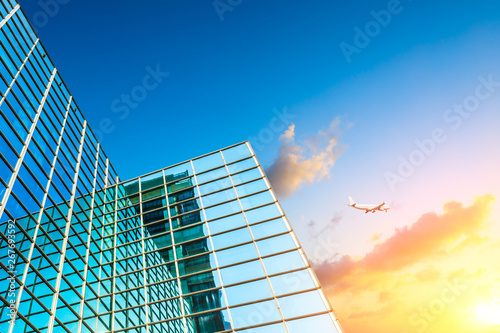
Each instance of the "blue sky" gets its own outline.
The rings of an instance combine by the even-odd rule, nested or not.
[[[272,109],[292,108],[340,86],[355,82],[356,78],[407,55],[414,49],[457,38],[475,28],[495,23],[495,1],[483,1],[479,4],[458,6],[452,2],[438,3],[427,1],[400,2],[400,13],[392,15],[391,22],[358,54],[353,54],[351,63],[347,62],[339,46],[341,42],[353,44],[355,26],[362,27],[373,18],[369,11],[387,9],[388,1],[353,2],[316,1],[312,3],[293,1],[243,1],[232,10],[224,12],[222,22],[211,1],[202,2],[196,1],[171,2],[150,0],[139,3],[133,1],[109,2],[72,0],[49,11],[40,4],[45,2],[19,1],[37,29],[42,41],[85,114],[93,129],[97,130],[102,119],[110,119],[115,129],[102,140],[106,151],[124,179],[256,136],[273,116]],[[170,74],[122,120],[111,109],[112,102],[142,83],[148,66]],[[354,118],[371,116],[371,110],[311,110],[302,111],[308,119],[301,120],[303,129],[314,131],[321,123],[328,123],[334,114]],[[359,87],[352,87],[344,97],[348,102],[360,97]],[[259,156],[264,162],[273,159],[272,145]],[[427,79],[425,70],[410,89],[420,89],[419,85]],[[137,163],[132,163],[123,147],[137,152]],[[377,95],[383,87],[368,87],[368,94]],[[168,146],[169,154],[159,153],[158,146]],[[382,80],[391,76],[389,71],[378,76]]]
[[[454,199],[469,206],[477,195],[499,195],[500,141],[500,43],[500,4],[496,1],[469,2],[416,0],[394,1],[235,1],[220,17],[212,1],[121,1],[71,0],[50,12],[40,4],[53,2],[19,0],[23,9],[38,31],[39,36],[94,131],[108,127],[114,129],[102,135],[101,143],[122,179],[128,179],[248,139],[264,167],[274,171],[274,188],[285,186],[280,199],[309,257],[316,263],[325,261],[335,266],[340,255],[362,258],[385,239],[389,239],[430,212],[443,213],[443,204]],[[390,213],[368,214],[345,207],[348,194],[360,202],[379,203],[384,200],[392,206]],[[424,159],[401,181],[391,185],[387,178],[388,172],[397,177],[402,158],[407,160],[413,155]],[[478,87],[480,92],[489,94],[464,117],[458,118],[452,107],[474,101]],[[436,130],[441,130],[442,142],[435,142],[431,153],[424,155],[416,142],[428,142]],[[500,236],[499,205],[496,201],[490,238]],[[353,312],[339,313],[351,332],[364,326],[350,317]],[[121,96],[136,92],[139,99],[128,106]],[[346,57],[341,45],[358,48]],[[149,77],[153,71],[161,72],[157,81]],[[374,14],[382,17],[383,24],[375,24]],[[389,330],[379,318],[380,332]],[[366,38],[357,36],[360,29]],[[368,312],[374,306],[365,304]]]
[[[443,112],[473,91],[479,75],[499,77],[499,47],[500,27],[497,15],[498,3],[485,0],[478,4],[422,1],[389,1],[351,2],[316,1],[312,3],[293,1],[244,1],[219,15],[212,2],[185,1],[181,2],[150,1],[122,1],[119,6],[112,2],[74,0],[57,6],[42,6],[43,2],[19,1],[95,132],[101,130],[103,147],[123,180],[242,141],[250,139],[262,164],[268,168],[278,156],[279,137],[291,123],[295,123],[295,138],[299,147],[338,117],[340,121],[336,135],[343,152],[321,182],[300,185],[293,195],[282,200],[293,222],[300,217],[326,224],[340,207],[346,195],[361,196],[360,200],[398,200],[404,195],[389,188],[383,174],[398,167],[398,155],[411,153],[415,141],[429,136],[433,128],[443,125]],[[490,109],[470,118],[455,134],[457,138],[443,144],[449,154],[456,153],[447,163],[458,164],[453,170],[470,170],[472,158],[464,163],[456,163],[464,140],[476,147],[485,147],[481,136],[465,137],[466,130],[495,137],[497,117],[493,99],[487,99]],[[369,43],[360,47],[346,58],[340,46],[344,42],[356,48],[356,28],[366,31],[375,14],[391,10],[390,21],[369,37]],[[146,81],[153,88],[127,106],[122,97],[140,91],[146,76],[155,71],[162,73],[159,79]],[[433,175],[444,167],[438,162],[433,170],[430,163],[439,157],[431,156],[422,168]],[[276,130],[268,131],[277,113],[285,114]],[[474,155],[487,150],[472,148]],[[303,157],[314,154],[306,149]]]

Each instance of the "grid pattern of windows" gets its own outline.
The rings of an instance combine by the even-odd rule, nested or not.
[[[338,322],[257,159],[247,141],[126,182],[121,182],[18,4],[11,0],[1,0],[0,9],[0,333],[45,332],[203,333],[218,332],[341,332]]]
[[[102,255],[107,258],[103,265],[111,274],[103,280],[109,287],[107,294],[111,306],[104,330],[118,332],[164,332],[305,332],[314,327],[316,332],[340,332],[333,313],[287,220],[259,164],[248,143],[242,143],[138,178],[107,187],[105,204],[110,213],[103,226],[104,244],[108,244]]]
[[[106,185],[115,185],[116,174],[72,97],[18,5],[13,1],[1,0],[0,6],[0,254],[0,332],[96,332],[98,312],[103,312],[104,304],[100,304],[99,294],[107,287],[99,282],[103,273],[100,265],[102,254],[102,223],[106,210],[105,201]],[[11,317],[14,309],[18,310],[15,325],[10,325]]]

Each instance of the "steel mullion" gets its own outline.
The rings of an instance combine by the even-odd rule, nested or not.
[[[49,231],[44,229],[46,228],[41,226],[37,235],[37,236],[40,235],[40,232],[44,234],[46,238],[47,241],[52,244],[59,253],[62,254],[62,250],[56,243],[49,235]],[[57,267],[48,256],[43,249],[41,249],[39,244],[36,244],[35,240],[33,240],[35,243],[34,247],[38,250],[43,257],[48,261],[49,265],[53,267],[56,271],[59,271]],[[45,247],[46,243],[46,242],[42,243]],[[54,224],[57,228],[59,227],[58,226]]]
[[[214,246],[212,237],[206,216],[205,210],[202,198],[201,199],[201,195],[199,198],[201,210],[204,218],[206,228],[207,228],[208,239],[210,243],[212,250],[216,267],[217,272],[221,285],[221,291],[226,305],[226,309],[228,313],[229,321],[233,332],[235,328],[233,321],[226,294],[225,289],[225,285],[223,281]],[[190,160],[191,167],[193,171],[193,177],[195,185],[198,189],[198,193],[200,193],[198,186],[197,176],[195,168],[192,160]]]
[[[0,23],[0,30],[4,25],[5,23],[9,21],[11,17],[15,14],[20,7],[20,6],[18,3]]]
[[[29,251],[28,257],[26,261],[27,264],[23,276],[23,284],[20,288],[18,293],[18,297],[16,303],[16,309],[18,309],[24,288],[23,287],[27,277],[28,272],[30,267],[34,267],[31,264],[31,258],[33,254],[35,247],[37,247],[37,252],[39,247],[36,243],[36,239],[40,226],[41,221],[43,217],[44,212],[44,208],[46,203],[47,197],[53,204],[52,200],[48,194],[51,183],[51,179],[55,168],[55,164],[57,160],[57,156],[59,149],[59,144],[55,153],[53,162],[48,164],[52,165],[50,173],[47,177],[47,184],[45,189],[45,193],[44,197],[42,201],[42,205],[36,227],[33,235],[32,244]],[[69,111],[67,111],[60,133],[59,141],[61,140],[64,133],[66,123],[66,119]],[[52,223],[61,234],[64,234],[56,223]],[[13,325],[11,325],[9,329],[9,333],[12,333]],[[27,288],[26,290],[30,295],[30,292]],[[35,139],[34,143],[38,146]],[[37,163],[39,162],[35,159],[34,159]],[[57,272],[57,267],[55,267],[55,268]],[[45,171],[41,168],[44,172],[45,175]],[[30,154],[32,153],[28,150]],[[50,309],[48,312],[50,313]],[[68,106],[69,109],[69,103]]]
[[[20,99],[19,96],[24,96],[25,100],[28,102],[31,107],[31,108],[36,114],[36,108],[28,97],[26,93],[19,83],[19,82],[16,78],[16,80],[12,88],[12,90],[17,87],[20,93],[18,97],[18,93],[14,92],[13,90],[12,94],[18,103],[20,107],[24,110],[28,117],[31,119],[31,116]],[[21,69],[22,63],[18,70],[19,72]],[[22,78],[22,74],[20,74],[21,76]]]
[[[75,292],[76,295],[81,298],[82,296],[81,294],[76,287],[72,285],[66,276],[62,275],[62,278],[72,291]],[[83,278],[80,274],[78,270],[71,264],[70,266],[74,269],[76,274],[78,274],[78,277]],[[70,259],[69,261],[68,259],[68,263],[71,263]],[[72,311],[75,313],[76,315],[76,311]],[[66,302],[64,299],[63,302]],[[77,314],[78,316],[80,315],[78,314]]]
[[[12,145],[2,132],[0,130],[0,136],[1,136],[17,158],[17,159],[19,158],[19,154],[17,153]],[[1,152],[0,153],[0,157],[5,163],[7,165],[11,172],[14,172],[15,169],[14,169]]]
[[[39,144],[35,138],[34,137],[33,142],[38,150],[45,159],[45,163],[46,161],[50,166],[52,168],[55,162],[55,160],[53,161],[52,162],[49,158],[41,148],[40,144]],[[47,173],[43,167],[41,165],[37,158],[31,150],[32,149],[28,149],[28,151],[30,155],[36,163],[37,165],[47,178],[49,178]],[[53,153],[54,153],[49,146],[48,149]]]
[[[46,70],[50,71],[52,66],[52,68],[56,68],[50,59],[50,57],[45,49],[41,43],[40,46],[43,51],[44,55],[41,54],[41,52],[40,51],[41,56],[41,59],[44,65],[45,66],[40,65],[42,72],[45,72]],[[47,57],[49,61],[47,64]],[[21,11],[23,11],[22,9],[21,7]],[[24,12],[23,13],[24,15]]]
[[[29,40],[33,41],[33,39],[29,31],[34,29],[30,29],[30,27],[27,27],[23,21],[27,22],[27,20],[21,7],[20,13],[18,16],[19,23],[22,28],[21,30],[25,31],[27,36],[29,39]],[[34,32],[35,37],[36,39],[36,35]],[[29,23],[28,24],[29,26]]]
[[[20,33],[19,36],[20,35],[24,42],[28,45],[34,44],[35,42],[31,37],[24,25],[22,21],[21,16],[15,17],[14,15],[14,17],[11,22],[12,22],[15,27]],[[28,37],[29,41],[25,38],[24,34],[21,32],[26,32],[26,36]],[[18,40],[16,35],[18,35],[17,33],[14,35],[19,44],[20,44]],[[33,80],[39,89],[38,85],[34,79]],[[16,17],[19,22],[19,26],[16,21]],[[43,80],[40,81],[43,82]]]
[[[164,168],[150,172],[140,177],[145,177],[165,170],[165,169],[169,169],[183,164],[190,163],[191,159],[189,159],[184,161],[168,166],[168,168]],[[237,143],[227,147],[223,148],[223,150],[226,150],[243,144],[247,144],[248,141],[242,141],[244,142]],[[211,155],[220,151],[222,150],[215,150],[215,151],[205,154],[204,154],[193,159],[194,160]],[[218,168],[221,168],[222,166],[214,168],[213,168],[200,173],[201,174],[205,173]],[[139,177],[136,177],[122,182],[120,183],[123,183],[138,179]],[[176,181],[168,182],[168,184],[178,181],[179,180],[174,180]],[[245,157],[247,158],[243,158],[240,160],[246,159],[249,157]],[[237,162],[236,160],[235,162],[231,162],[230,164]],[[191,176],[189,176],[184,178],[183,179],[187,178]]]
[[[139,210],[140,214],[139,219],[139,227],[141,231],[141,247],[142,251],[141,255],[143,260],[143,265],[142,272],[143,270],[144,292],[144,300],[146,332],[149,332],[149,316],[148,298],[149,292],[147,286],[146,266],[145,243],[145,228],[143,220],[142,199],[142,188],[140,179],[138,180],[139,186]],[[116,193],[115,218],[115,222],[118,218],[117,208],[118,206],[118,183],[116,186]],[[167,193],[165,190],[165,199],[168,205]],[[115,229],[115,242],[117,238],[117,229]],[[164,176],[162,172],[163,186],[165,186],[164,181]]]
[[[57,276],[56,283],[56,291],[53,297],[52,308],[52,314],[50,319],[48,328],[48,332],[52,332],[54,325],[55,316],[57,308],[58,298],[59,298],[61,282],[63,269],[66,257],[67,244],[68,244],[70,228],[73,212],[73,207],[75,198],[75,194],[78,181],[78,175],[80,163],[83,151],[83,145],[85,137],[86,127],[86,122],[85,122],[82,130],[81,137],[78,160],[75,169],[76,169],[73,181],[73,187],[71,193],[71,198],[68,212],[67,216],[65,232],[62,249],[63,253],[61,256],[59,264],[59,272]]]
[[[8,199],[12,191],[12,189],[16,180],[30,142],[36,129],[37,124],[41,114],[42,109],[49,91],[52,85],[56,73],[56,69],[53,70],[51,79],[49,82],[46,90],[44,96],[40,105],[34,121],[31,126],[29,134],[24,143],[24,145],[18,160],[16,164],[15,169],[13,173],[9,182],[9,186],[6,189],[5,194],[2,200],[0,208],[0,216],[2,215],[6,205]]]
[[[34,52],[34,56],[29,59],[30,65],[34,68],[35,72],[38,77],[40,82],[43,82],[46,77],[46,75],[43,67],[38,59],[38,57],[42,58],[43,57],[40,52],[40,48],[35,48]],[[40,72],[35,65],[35,63],[37,64],[40,70]],[[65,102],[62,101],[61,102],[64,106]]]
[[[249,232],[260,262],[262,267],[273,297],[278,310],[285,328],[286,332],[290,332],[287,325],[281,308],[277,299],[276,294],[272,285],[261,255],[260,251],[256,243],[256,241],[244,210],[240,200],[240,197],[237,192],[230,172],[224,157],[224,156],[221,150],[220,154],[233,189],[237,199],[238,204],[242,212],[246,225],[247,229]],[[253,152],[250,149],[247,144],[250,152],[253,156]],[[273,197],[274,201],[276,199]]]
[[[19,41],[16,35],[17,35],[17,31],[10,26],[9,25],[10,22],[17,30],[17,25],[15,25],[14,20],[14,19],[9,20],[5,22],[5,27],[8,29],[3,29],[3,32],[6,38],[5,38],[9,43],[16,54],[21,59],[20,53],[24,55],[25,51],[22,45]],[[12,35],[13,39],[13,41],[6,32],[7,31]],[[16,50],[15,45],[19,47],[21,51],[19,52]],[[12,15],[11,18],[13,17]],[[15,43],[12,42],[14,41]]]
[[[63,323],[57,318],[55,318],[55,319],[60,326],[65,330],[68,332],[72,332],[66,327],[67,326],[63,324],[65,323]]]
[[[41,94],[42,92],[43,94],[43,88],[41,87],[40,86],[32,72],[28,67],[26,70],[26,72],[33,82]],[[32,64],[31,57],[29,57],[27,61],[27,63],[31,65],[34,72],[35,71],[36,73],[36,69]],[[30,52],[31,54],[34,50],[36,46],[35,44],[32,50],[30,50]],[[43,82],[38,74],[37,73],[39,79],[38,81]],[[22,74],[21,74],[24,79],[26,80],[26,77]],[[37,41],[38,43],[38,38]]]
[[[40,182],[31,169],[25,161],[23,161],[23,164],[26,170],[33,178],[37,184],[43,191],[45,193],[44,187]],[[29,154],[29,151],[28,152]]]
[[[179,301],[182,318],[183,327],[185,332],[187,332],[187,325],[185,312],[183,300],[183,295],[182,288],[179,275],[178,260],[177,256],[176,245],[174,237],[174,231],[172,225],[172,217],[170,211],[170,205],[168,195],[168,188],[165,175],[165,171],[164,168],[161,172],[163,179],[163,183],[165,194],[166,202],[166,206],[169,226],[172,243],[172,248],[174,259],[173,263],[176,271],[176,275],[175,279],[177,283],[178,292],[179,296]],[[152,254],[158,250],[158,249],[144,254],[145,256],[148,254]],[[142,211],[142,199],[141,201],[141,213]],[[138,178],[139,183],[141,178]],[[193,172],[192,164],[191,169]],[[141,218],[142,221],[142,215]]]
[[[77,257],[72,259],[68,259],[68,264],[74,269],[76,274],[78,274],[79,277],[83,278],[83,277],[79,271],[75,266],[72,261],[72,260],[76,260],[79,259],[85,263],[85,259],[80,255],[73,244],[69,239],[68,242],[71,247],[72,247],[77,256]],[[63,277],[64,279],[64,276]]]
[[[0,106],[2,105],[4,101],[7,97],[8,93],[10,92],[14,85],[17,80],[18,76],[21,75],[21,72],[23,68],[24,68],[26,63],[29,59],[39,41],[39,39],[37,39],[31,49],[23,62],[20,67],[18,71],[12,80],[12,81],[5,92],[2,94],[4,95],[2,99],[0,101]]]
[[[67,176],[71,177],[71,174],[74,174],[75,170],[73,170],[70,162],[71,162],[64,150],[61,150],[61,152],[70,169],[69,173],[66,167],[63,163],[60,163],[63,168],[63,170],[66,174]],[[72,147],[68,146],[66,142],[63,139],[64,143],[68,149],[68,151],[70,151]],[[62,162],[64,161],[60,155],[59,160]],[[78,159],[71,155],[75,161]]]
[[[88,233],[88,229],[85,227],[84,222],[89,221],[89,215],[87,215],[86,211],[78,202],[76,202],[81,211],[76,214],[75,217],[79,223],[81,223],[85,231],[85,233]],[[80,214],[83,214],[85,218],[83,222],[78,215]],[[81,196],[77,198],[79,199],[83,197]],[[78,192],[81,194],[81,193],[79,190]],[[80,234],[80,232],[76,233],[79,234]],[[84,243],[86,242],[81,242]],[[90,208],[90,205],[89,206]],[[76,229],[75,230],[76,232]]]
[[[35,202],[39,207],[37,208],[41,208],[41,203],[31,191],[24,181],[19,175],[17,178],[17,180],[23,187],[27,193]],[[29,211],[22,201],[20,200],[18,200],[22,208],[28,212],[30,212]],[[13,195],[15,195],[15,193],[10,194]]]
[[[35,332],[41,333],[40,332],[25,316],[19,313],[16,313],[20,318],[22,320]],[[4,298],[0,294],[0,300],[5,304],[11,305],[10,304],[5,298]]]
[[[33,241],[32,237],[30,237],[28,233],[22,228],[19,228],[19,229],[24,236],[25,237],[32,243]],[[8,239],[6,235],[1,231],[0,232],[0,238],[1,238],[6,242],[8,242]],[[28,262],[28,261],[24,255],[19,251],[17,250],[19,256],[26,262]],[[7,211],[5,212],[7,213],[6,215],[10,218],[8,219],[14,220],[10,213]],[[18,227],[20,226],[19,223],[15,222]],[[33,216],[31,215],[30,215],[31,217]]]
[[[7,87],[11,84],[9,82],[4,76],[0,71],[0,77],[1,79]],[[4,97],[2,96],[4,96],[4,92],[0,91],[0,96]],[[2,60],[2,63],[4,63],[2,58],[1,62]]]
[[[73,127],[70,127],[70,131],[72,135],[73,133],[74,139],[70,134],[68,137],[70,145],[65,140],[66,146],[67,144],[69,148],[70,147],[76,148],[77,144],[73,141],[75,139],[76,141],[78,137],[73,129]],[[77,118],[74,118],[72,114],[70,114],[70,119],[69,119],[71,123],[74,127],[78,127],[78,125],[82,126],[81,125]],[[70,148],[69,152],[72,154],[73,154],[72,150]]]
[[[56,126],[56,125],[52,119],[53,118],[54,118],[44,106],[43,112],[45,113],[46,118],[48,121],[48,122],[44,119],[42,119],[42,122],[50,137],[55,142],[57,141],[52,133],[51,127],[46,124],[48,123],[52,125],[54,129],[60,128],[62,124],[59,124],[59,126]],[[68,126],[68,130],[71,129],[71,126]],[[41,131],[40,132],[42,135]]]
[[[48,194],[48,190],[51,184],[51,180],[55,166],[55,162],[57,158],[57,155],[59,147],[56,150],[53,163],[49,163],[51,166],[51,171],[48,177],[45,196],[44,196],[42,209],[41,209],[38,222],[35,230],[32,247],[30,248],[28,264],[27,266],[31,266],[30,261],[31,263],[31,258],[33,251],[35,247],[40,248],[36,243],[36,238],[38,234],[38,231],[40,227],[41,220],[43,216],[45,203],[46,203],[47,196],[52,203],[54,203]],[[24,289],[20,288],[18,299],[16,306],[17,307],[19,306],[19,302],[23,290]],[[65,123],[64,123],[60,133],[60,140],[64,133]],[[64,234],[57,224],[52,223],[55,227],[62,234]],[[27,267],[23,277],[23,283],[27,276]],[[55,270],[58,271],[58,268],[53,264],[52,264]],[[39,249],[38,252],[42,253]],[[52,263],[50,260],[47,262]],[[42,233],[44,230],[42,227]],[[57,206],[54,207],[58,208]]]
[[[85,178],[83,182],[82,183],[84,187],[87,194],[84,195],[84,194],[80,192],[82,194],[82,198],[89,194],[92,193],[94,188],[95,188],[95,184],[93,184],[93,178],[88,178],[90,177],[86,174],[88,173],[92,170],[84,159],[82,161],[85,167],[81,170],[83,175]],[[85,202],[90,206],[90,202],[85,198],[84,197]],[[87,186],[87,181],[90,188],[90,190]],[[89,153],[85,151],[85,155]]]
[[[99,265],[98,281],[97,300],[97,317],[95,331],[98,331],[100,316],[103,315],[99,313],[100,306],[101,292],[101,286],[102,282],[101,276],[104,265],[102,264],[104,252],[103,249],[103,243],[104,239],[102,236],[103,232],[100,233],[101,238],[100,240],[101,244],[99,248],[100,252]],[[105,201],[106,195],[106,187],[108,175],[108,170],[106,166],[104,173],[104,188],[103,186],[102,191],[104,198],[102,201]],[[101,160],[99,155],[97,159],[98,163],[97,162],[98,168],[97,175],[100,176],[99,171],[103,171],[101,167],[99,169]],[[105,213],[101,211],[102,215],[97,218],[103,218]],[[103,222],[100,227],[104,229]],[[110,319],[113,319],[112,314]],[[97,230],[98,234],[100,232]],[[99,142],[98,145],[99,147]]]
[[[54,95],[56,95],[51,97],[54,99],[55,105],[58,109],[59,110],[58,104],[62,104],[63,105],[67,102],[64,97],[63,92],[60,86],[57,86],[56,90],[55,88],[53,92]],[[58,99],[60,103],[57,103],[56,97]],[[82,122],[78,124],[81,126],[83,126]],[[60,94],[60,92],[62,96],[63,95],[61,98]],[[61,81],[62,83],[62,80]],[[74,100],[73,101],[74,103]]]
[[[20,100],[16,93],[12,91],[12,95],[16,101],[20,109],[22,109],[27,118],[29,119],[31,123],[33,122],[33,118],[32,117],[28,111],[25,106]],[[10,108],[12,110],[16,110],[16,112],[20,112],[13,107],[12,106],[9,100],[4,100]],[[32,109],[36,115],[37,112],[36,110],[33,106],[34,105],[30,103],[31,107],[32,106]]]
[[[323,289],[319,282],[319,280],[316,275],[312,268],[310,263],[302,247],[299,242],[297,237],[280,204],[275,195],[271,185],[266,176],[259,161],[256,158],[253,150],[247,142],[248,147],[256,163],[260,173],[265,181],[276,204],[284,220],[285,224],[290,232],[291,237],[301,257],[314,284],[318,288],[318,292],[322,300],[325,307],[328,311],[329,316],[333,322],[336,329],[339,333],[343,333],[343,330],[337,317],[331,305],[326,297],[323,292]]]
[[[22,37],[21,38],[28,47],[34,43],[33,41],[25,29],[20,29],[18,23],[17,25],[16,19],[21,23],[19,16],[13,16],[11,21],[10,19],[10,23],[12,23],[15,28],[16,29],[10,29],[16,32],[12,34],[14,35],[14,37],[20,46],[21,45],[23,44],[19,41],[18,36]],[[26,39],[23,33],[24,31],[30,41],[29,43],[27,39]]]
[[[60,182],[62,185],[62,189],[64,189],[69,193],[71,194],[71,190],[68,186],[64,180],[63,176],[62,178],[61,176],[57,169],[55,169],[54,172],[57,176],[59,178]],[[61,198],[62,198],[63,202],[69,203],[68,202],[65,198],[64,200],[65,196],[61,193],[61,190],[57,187],[56,183],[52,181],[54,186],[54,188]],[[58,157],[59,165],[60,167],[64,168],[64,165],[62,165],[61,161]],[[63,168],[63,171],[65,171],[67,176],[69,176],[69,175]],[[62,150],[59,151],[62,152]]]
[[[0,110],[0,114],[10,128],[14,134],[18,139],[20,143],[24,142],[23,138],[22,138],[18,132],[7,117],[2,110]],[[30,132],[30,131],[15,112],[13,112],[19,122],[27,134],[31,133]],[[9,145],[17,157],[20,154],[15,150],[10,142],[2,132],[0,132],[0,133],[4,139]],[[11,111],[13,110],[8,100],[7,103]]]
[[[114,331],[115,323],[115,319],[116,303],[115,299],[116,287],[116,278],[117,262],[116,257],[117,253],[116,248],[116,237],[115,237],[117,226],[116,215],[114,212],[116,212],[116,204],[117,190],[115,187],[114,194],[115,199],[113,213],[114,213],[113,224],[114,224],[113,235],[114,236],[113,241],[113,245],[112,249],[113,253],[112,272],[112,278],[113,284],[111,290],[112,296],[111,294],[112,304],[111,309],[112,313],[111,317],[112,321],[111,326],[112,331]],[[108,182],[106,182],[106,190],[104,198],[104,202],[105,210],[103,217],[104,219],[107,214],[106,207],[107,193],[108,189],[113,187],[108,185]],[[107,174],[106,181],[110,180],[109,179],[109,159],[106,158],[106,170]]]
[[[15,83],[21,92],[32,107],[34,110],[35,108],[33,104],[28,96],[29,95],[21,85],[22,82],[28,89],[31,94],[35,99],[37,103],[40,103],[40,101],[32,87],[32,85],[27,81],[22,69],[28,58],[32,53],[33,48],[32,50],[31,48],[26,57],[27,57],[21,65],[19,69],[19,74],[18,79],[20,76],[20,78],[25,81],[23,82],[17,79]],[[37,87],[37,89],[42,96],[43,98],[43,90],[40,90],[37,83],[35,82],[34,82]],[[27,71],[29,76],[29,71],[27,68],[26,70]]]
[[[10,53],[11,52],[5,52],[7,53],[7,57],[13,65],[16,70],[18,70],[16,63],[12,57]],[[12,78],[14,75],[12,71],[10,69],[8,65],[6,65],[6,64],[2,58],[0,58],[0,59],[4,65],[5,68]],[[7,49],[4,44],[0,38],[0,44],[3,49],[7,51],[8,51],[8,47]],[[22,59],[21,57],[20,59]]]
[[[60,118],[64,119],[64,117],[65,109],[64,111],[58,106],[61,105],[65,105],[67,102],[62,101],[59,97],[59,101],[54,97],[54,93],[57,97],[56,87],[55,89],[53,89],[49,95],[49,97],[51,97],[53,103],[49,103],[48,106],[50,110],[54,115],[54,117],[58,123],[58,124],[62,124]]]

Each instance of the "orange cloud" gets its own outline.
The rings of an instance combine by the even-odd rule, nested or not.
[[[324,179],[329,177],[330,171],[342,150],[337,141],[338,134],[339,118],[335,118],[326,131],[319,131],[317,135],[306,140],[303,145],[297,144],[295,140],[295,125],[291,124],[287,130],[280,137],[280,146],[277,158],[266,172],[274,189],[278,196],[283,197],[287,197],[299,189],[302,184],[310,184]]]
[[[416,273],[415,276],[419,282],[427,282],[434,281],[441,277],[441,272],[433,265],[432,265]]]
[[[484,195],[476,198],[471,206],[464,207],[462,203],[453,201],[444,203],[444,214],[428,213],[422,216],[413,224],[396,230],[390,238],[374,246],[373,250],[361,259],[357,260],[348,255],[343,256],[340,260],[333,262],[325,262],[315,267],[315,271],[328,293],[365,290],[375,288],[386,274],[396,273],[415,264],[425,262],[434,257],[448,253],[453,250],[462,249],[468,244],[478,244],[483,239],[477,234],[489,226],[488,221],[492,208],[492,204],[495,199],[494,195]],[[421,278],[431,278],[432,272],[426,272],[430,274],[421,273]]]
[[[370,242],[374,242],[375,243],[379,242],[381,238],[381,234],[379,232],[375,232],[370,239]]]

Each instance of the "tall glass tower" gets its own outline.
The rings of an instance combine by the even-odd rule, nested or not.
[[[282,209],[259,163],[247,141],[125,182],[121,181],[18,4],[11,0],[1,0],[0,13],[0,333],[51,332],[203,333],[220,332],[292,333],[299,332],[341,332],[338,322]]]

